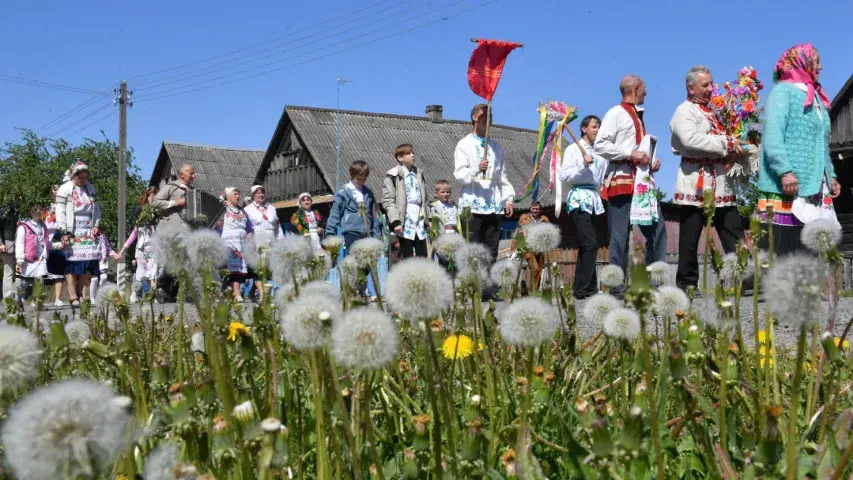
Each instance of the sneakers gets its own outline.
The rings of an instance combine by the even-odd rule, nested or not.
[[[66,306],[67,306],[67,304],[61,300],[56,300],[54,303],[54,307],[57,308],[62,308]]]
[[[165,303],[166,294],[164,290],[162,288],[158,288],[155,292],[155,299],[159,305],[160,304]]]
[[[136,291],[132,291],[131,295],[129,300],[131,304],[135,304],[139,302],[138,296]]]
[[[242,303],[245,301],[244,297],[238,295],[234,297],[234,301],[237,303]]]

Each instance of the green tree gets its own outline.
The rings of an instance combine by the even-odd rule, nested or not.
[[[732,188],[736,196],[737,206],[739,214],[743,217],[749,218],[755,211],[757,207],[759,193],[758,186],[758,172],[756,171],[747,179],[740,179],[732,182]]]
[[[114,244],[116,240],[118,210],[118,145],[104,135],[102,140],[87,139],[80,144],[75,146],[64,140],[48,140],[38,136],[30,130],[22,130],[21,140],[15,143],[9,142],[0,151],[0,206],[13,206],[23,212],[34,206],[47,206],[52,202],[50,191],[52,186],[60,183],[65,172],[73,162],[80,159],[90,167],[90,180],[95,186],[101,211],[101,225]],[[134,164],[132,150],[126,153],[127,173],[126,179],[128,214],[132,211],[136,198],[146,188],[146,183],[139,174],[139,168]],[[132,227],[132,215],[127,215],[128,233]]]

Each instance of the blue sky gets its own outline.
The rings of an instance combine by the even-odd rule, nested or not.
[[[129,3],[89,0],[82,2],[1,2],[0,14],[0,73],[96,91],[114,88],[125,77],[136,101],[128,116],[128,142],[147,178],[163,140],[266,149],[284,104],[334,107],[337,74],[353,81],[342,90],[341,108],[422,116],[427,104],[443,104],[446,118],[463,119],[477,99],[467,86],[466,71],[473,36],[523,42],[526,47],[510,55],[494,104],[495,122],[536,129],[537,103],[551,97],[580,107],[579,114],[602,114],[619,100],[618,82],[625,73],[635,73],[647,79],[647,128],[668,143],[668,122],[676,106],[684,99],[683,76],[693,63],[710,65],[717,82],[733,79],[741,66],[754,64],[765,84],[771,83],[771,68],[784,50],[795,43],[812,42],[820,49],[824,70],[822,82],[832,98],[853,72],[853,35],[848,34],[853,2],[837,0],[810,3],[820,9],[807,11],[799,1],[753,0],[738,19],[735,2],[718,4],[680,1],[525,2],[518,0],[367,0],[310,2],[282,1],[150,1]],[[117,116],[109,98],[0,81],[0,142],[18,140],[17,127],[30,128],[45,136],[66,127],[59,135],[76,143],[85,137],[99,137],[102,128],[110,138],[117,138]],[[677,167],[675,157],[664,152],[658,185],[671,193]],[[142,75],[194,62],[278,37],[277,41],[228,56],[155,75]],[[61,124],[41,127],[93,97],[97,99]],[[175,75],[203,68],[190,76],[228,67],[232,68],[176,83]],[[203,87],[278,68],[275,72],[211,88]],[[247,54],[279,44],[283,46],[252,57]],[[213,82],[209,79],[239,72],[245,72]],[[184,94],[156,99],[159,95],[190,91]],[[318,58],[349,47],[347,52]],[[215,63],[229,60],[233,63],[211,67]]]

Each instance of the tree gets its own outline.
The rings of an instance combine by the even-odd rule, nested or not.
[[[47,206],[51,204],[50,191],[52,186],[60,183],[65,172],[74,161],[80,159],[90,167],[90,181],[94,184],[101,211],[101,227],[114,244],[117,238],[118,194],[118,145],[104,135],[102,140],[86,139],[82,144],[75,146],[64,140],[48,140],[38,136],[30,130],[23,130],[21,139],[18,143],[7,142],[4,148],[0,150],[0,207],[14,206],[21,213],[33,206]],[[133,162],[132,149],[126,153],[127,165],[127,174],[126,178],[128,210],[132,210],[136,199],[146,187],[146,183],[139,174],[139,168]],[[132,216],[127,214],[128,221],[127,225],[128,231],[132,228]]]

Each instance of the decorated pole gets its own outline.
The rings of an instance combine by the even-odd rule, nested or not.
[[[492,100],[503,71],[507,56],[515,49],[523,46],[523,44],[494,40],[478,39],[474,38],[470,40],[477,44],[469,61],[468,78],[469,85],[474,93],[487,101],[487,109],[486,128],[485,132],[483,161],[488,163],[488,142],[492,111]],[[482,178],[485,179],[485,171]]]

